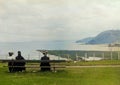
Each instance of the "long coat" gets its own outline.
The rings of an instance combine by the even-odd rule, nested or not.
[[[50,63],[48,62],[41,62],[40,67],[41,67],[41,71],[50,71]],[[45,56],[44,56],[40,59],[44,61],[45,60],[50,60],[49,57]]]
[[[20,71],[25,70],[25,62],[23,61],[21,62],[15,62],[15,65],[13,66],[22,66],[20,67],[15,67],[15,71]],[[26,60],[21,56],[17,56],[16,59],[17,60]]]

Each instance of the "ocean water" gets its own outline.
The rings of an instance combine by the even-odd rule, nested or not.
[[[57,41],[55,42],[25,42],[9,43],[0,43],[0,59],[7,58],[8,54],[8,52],[14,52],[14,55],[17,56],[17,51],[21,51],[23,56],[27,59],[40,59],[40,57],[44,56],[40,53],[35,50],[77,50],[92,51],[118,51],[120,48],[116,47],[108,47],[108,45],[83,45],[76,43],[72,41],[67,41],[63,42]]]

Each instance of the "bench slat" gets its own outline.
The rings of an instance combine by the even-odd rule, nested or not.
[[[37,63],[44,62],[51,62],[55,63],[66,62],[66,60],[8,60],[2,59],[4,60],[0,60],[0,61],[5,62],[33,62]]]
[[[66,68],[66,66],[44,66],[38,67],[40,66],[26,66],[24,67],[26,68],[42,68],[40,67],[45,68],[49,67],[52,68]],[[2,67],[23,67],[25,66],[4,66]]]

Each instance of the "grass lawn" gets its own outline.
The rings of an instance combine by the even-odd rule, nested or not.
[[[31,72],[29,71],[21,73],[9,73],[7,68],[2,67],[2,64],[0,64],[1,65],[0,70],[0,84],[3,85],[120,85],[120,68],[116,67],[99,68],[73,68],[75,69],[71,68],[67,68],[64,70],[59,71],[55,73],[56,72]]]
[[[82,61],[76,62],[76,63],[72,61],[73,62],[66,63],[66,65],[71,66],[69,65],[76,66],[87,66],[100,65],[120,65],[120,60],[103,60],[99,61],[88,61],[90,62],[86,61]]]

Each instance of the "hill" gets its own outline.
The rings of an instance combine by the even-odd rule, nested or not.
[[[118,42],[120,41],[120,30],[109,30],[102,32],[96,36],[91,39],[90,37],[87,42],[83,42],[83,43],[88,44],[106,44]],[[83,39],[79,41],[84,41],[84,39]],[[82,42],[78,42],[76,43],[80,43]],[[86,37],[85,39],[87,39]]]
[[[86,43],[93,39],[95,37],[89,37],[87,38],[86,38],[76,41],[76,43]]]

